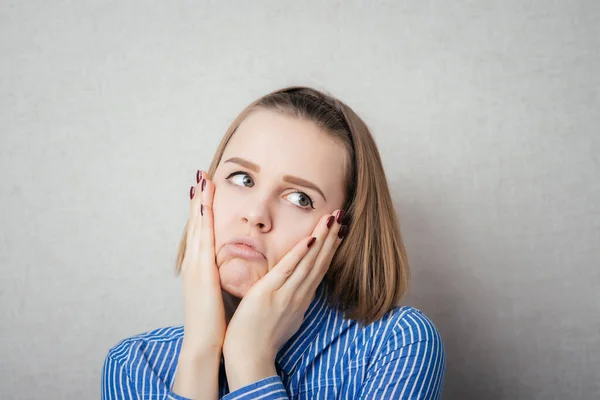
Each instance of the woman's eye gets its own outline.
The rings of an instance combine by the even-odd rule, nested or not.
[[[227,176],[226,179],[228,181],[233,185],[241,187],[252,187],[255,183],[250,175],[242,171],[236,171]],[[306,210],[310,208],[315,208],[312,200],[309,196],[302,192],[297,191],[284,196],[290,201],[295,204],[299,207]]]
[[[231,174],[225,179],[230,180],[236,184],[234,185],[241,186],[250,187],[254,186],[254,183],[252,179],[252,178],[247,174],[243,172],[239,171]]]
[[[294,203],[298,204],[300,207],[304,208],[308,208],[309,206],[314,209],[313,201],[312,200],[309,196],[302,192],[294,192],[286,196],[287,197],[291,199],[295,199],[297,202]],[[294,202],[294,200],[290,201]]]

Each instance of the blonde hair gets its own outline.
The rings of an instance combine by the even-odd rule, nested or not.
[[[344,223],[348,225],[348,232],[335,254],[325,280],[328,289],[330,305],[345,313],[345,317],[367,324],[380,318],[403,298],[408,288],[409,270],[406,252],[401,236],[398,219],[392,201],[377,146],[367,126],[351,108],[334,97],[309,87],[293,86],[274,91],[256,100],[246,107],[230,125],[218,147],[207,172],[212,179],[230,139],[244,119],[253,111],[259,109],[274,111],[280,114],[313,122],[318,127],[339,140],[348,152],[345,182],[346,192],[344,208],[345,212]],[[175,270],[179,275],[186,247],[187,222],[178,249]]]

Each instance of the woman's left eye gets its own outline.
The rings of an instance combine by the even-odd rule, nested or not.
[[[302,192],[297,191],[297,192],[290,193],[290,194],[285,197],[295,197],[298,201],[296,204],[302,208],[308,209],[309,207],[314,209],[313,201],[312,200],[309,196]]]

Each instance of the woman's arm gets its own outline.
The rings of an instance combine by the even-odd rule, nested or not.
[[[219,397],[218,388],[219,370],[221,354],[218,350],[205,352],[197,351],[187,348],[184,343],[180,352],[177,365],[177,370],[173,387],[172,392],[183,398],[214,400]]]
[[[184,300],[184,337],[177,364],[177,371],[172,391],[181,397],[213,400],[218,399],[219,369],[226,322],[218,269],[216,263],[214,244],[214,225],[212,208],[215,188],[203,171],[197,171],[197,186],[190,189],[190,216],[187,227],[185,254],[181,266],[182,288]]]

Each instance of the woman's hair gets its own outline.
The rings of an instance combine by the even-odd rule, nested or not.
[[[256,109],[268,110],[290,117],[310,121],[343,144],[348,153],[345,178],[344,224],[348,224],[348,232],[335,254],[325,279],[328,289],[330,305],[345,313],[345,317],[367,324],[380,318],[403,298],[408,286],[409,270],[405,248],[402,240],[397,217],[391,198],[380,156],[374,140],[367,126],[353,110],[341,101],[329,95],[309,87],[293,86],[274,91],[258,99],[245,108],[230,125],[214,155],[208,174],[212,179],[230,139],[244,119]],[[176,275],[180,272],[186,246],[187,222],[179,246],[176,264]]]

